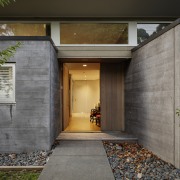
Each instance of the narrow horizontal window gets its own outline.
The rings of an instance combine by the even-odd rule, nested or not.
[[[15,64],[7,63],[7,64],[0,66],[0,103],[14,103],[15,101]]]
[[[62,23],[64,24],[60,24],[60,40],[61,44],[128,44],[128,24],[124,23],[125,24],[115,24],[101,23],[83,24],[85,23],[79,24],[74,24]]]
[[[152,35],[157,33],[163,29],[170,24],[168,23],[163,23],[159,24],[137,24],[137,36],[138,40],[137,38],[138,44],[139,44],[147,39]]]
[[[44,36],[49,35],[49,26],[46,24],[22,24],[16,23],[18,24],[0,24],[0,36]]]

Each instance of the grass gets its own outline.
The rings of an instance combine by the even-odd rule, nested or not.
[[[37,180],[40,174],[39,170],[38,172],[36,171],[28,171],[22,170],[24,171],[10,171],[6,172],[0,171],[0,180]]]

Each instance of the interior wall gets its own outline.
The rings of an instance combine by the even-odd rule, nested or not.
[[[64,63],[63,65],[63,129],[66,129],[69,124],[70,110],[70,96],[69,92],[70,94],[69,90],[70,86],[69,88],[69,72],[68,68]]]
[[[69,74],[70,80],[70,85],[69,83],[70,87],[70,117],[72,117],[72,113],[73,103],[72,105],[73,99],[73,90],[72,92],[73,88],[72,90],[73,86],[73,83],[72,76],[73,75]]]
[[[72,97],[72,112],[75,113],[90,113],[90,111],[95,105],[96,104],[100,101],[100,87],[99,80],[74,80],[73,83],[72,92],[73,90]]]

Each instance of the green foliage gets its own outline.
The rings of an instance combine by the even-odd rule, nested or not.
[[[147,33],[145,29],[139,28],[141,29],[137,29],[138,43],[139,44],[145,40],[149,38],[149,34]]]
[[[167,24],[159,24],[156,28],[156,33],[162,30],[167,26],[169,25]]]
[[[0,68],[1,66],[1,65],[8,61],[13,55],[14,57],[14,55],[16,51],[21,45],[21,43],[19,42],[17,42],[16,45],[8,47],[7,49],[0,51]],[[0,0],[0,6],[4,7],[5,5],[9,5],[11,2],[12,1],[16,2],[14,1],[16,0]]]
[[[178,108],[176,109],[176,114],[177,116],[180,117],[180,109]],[[179,121],[179,127],[180,127],[180,121]],[[180,120],[180,119],[179,119]]]
[[[4,7],[5,5],[9,5],[11,2],[11,0],[4,0],[0,0],[0,6]],[[12,0],[13,1],[15,2],[15,0]]]
[[[180,109],[176,109],[176,115],[180,116]]]
[[[22,171],[18,172],[14,171],[9,171],[11,172],[0,172],[0,179],[3,180],[37,180],[40,174],[40,172],[32,172]]]
[[[13,57],[17,49],[21,46],[21,42],[17,42],[15,45],[11,46],[10,45],[7,49],[0,51],[0,66],[6,62],[12,57]]]

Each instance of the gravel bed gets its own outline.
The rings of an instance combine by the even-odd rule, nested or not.
[[[39,151],[28,152],[20,153],[0,153],[0,166],[43,166],[48,162],[49,158],[53,151],[53,149],[60,144],[60,140],[59,142],[58,140],[54,142],[50,151],[43,150]]]
[[[154,179],[159,180],[169,180],[180,179],[180,169],[176,169],[173,165],[162,160],[155,155],[151,152],[136,143],[114,143],[105,141],[103,142],[107,155],[107,156],[116,180],[127,179],[139,179],[150,180]]]
[[[26,153],[1,153],[0,156],[0,166],[44,166],[47,162],[49,159],[49,157],[52,153],[52,151],[45,151],[41,150],[43,151],[37,151]]]

